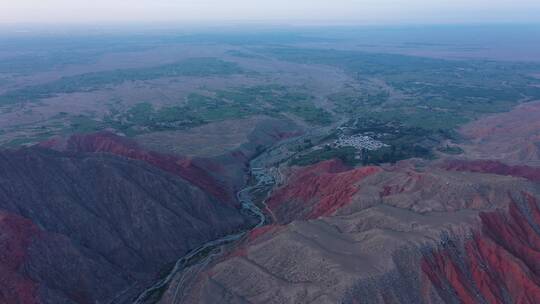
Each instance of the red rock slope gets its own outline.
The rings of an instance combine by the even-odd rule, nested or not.
[[[461,243],[446,243],[438,250],[425,256],[422,263],[422,270],[437,289],[442,297],[447,303],[457,299],[462,303],[540,303],[540,211],[537,199],[527,193],[523,193],[520,198],[513,198],[507,210],[480,213],[481,229],[475,232],[471,238]]]
[[[494,160],[476,160],[472,161],[460,160],[449,160],[444,163],[443,167],[449,170],[461,171],[476,172],[487,173],[525,178],[532,181],[540,182],[540,168],[522,165],[510,165]]]
[[[130,158],[144,161],[154,166],[183,178],[201,189],[205,192],[213,196],[222,202],[233,203],[234,199],[233,190],[228,188],[217,179],[211,175],[207,168],[211,168],[215,172],[219,173],[223,168],[217,163],[209,159],[199,161],[189,158],[163,154],[151,151],[146,151],[130,140],[107,132],[93,134],[75,135],[71,136],[65,143],[53,140],[42,143],[40,146],[75,152],[88,152],[93,153],[100,152],[109,153]],[[199,162],[206,162],[205,167]]]
[[[29,278],[25,273],[23,269],[23,265],[27,258],[28,254],[28,249],[33,238],[40,235],[39,230],[31,221],[0,210],[0,303],[10,303],[31,304],[38,303],[37,294],[38,285]]]
[[[285,222],[296,219],[313,219],[322,216],[327,216],[331,215],[338,209],[351,202],[352,197],[358,190],[357,183],[366,177],[381,171],[379,167],[365,167],[352,170],[348,168],[339,160],[330,160],[310,166],[302,168],[296,168],[288,180],[285,186],[274,192],[267,202],[267,206],[276,216],[281,222]]]
[[[331,161],[308,167],[295,169],[285,186],[276,191],[269,202],[281,224],[256,230],[226,256],[209,267],[193,284],[193,289],[182,298],[185,303],[213,303],[220,298],[226,303],[363,303],[538,303],[540,259],[540,185],[520,177],[441,169],[439,164],[419,164],[412,162],[383,170],[379,168],[346,169],[340,162]],[[320,218],[314,210],[325,210]],[[294,218],[279,219],[292,214]],[[330,208],[319,208],[319,206],[338,206]]]

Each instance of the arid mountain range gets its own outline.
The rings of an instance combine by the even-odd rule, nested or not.
[[[358,28],[354,27],[279,29],[213,29],[189,34],[184,31],[144,29],[123,32],[67,31],[63,34],[23,32],[0,38],[0,304],[361,304],[540,303],[540,63],[536,27],[501,27]]]
[[[540,103],[519,107],[509,113],[487,117],[464,127],[464,134],[470,137],[466,144],[468,153],[457,159],[443,159],[435,161],[410,160],[387,166],[349,169],[339,161],[330,160],[305,168],[289,168],[286,180],[266,201],[274,220],[273,224],[252,231],[242,243],[194,277],[181,299],[187,303],[534,303],[540,302],[540,204],[540,168],[536,166],[538,159],[538,143],[533,140],[521,145],[515,141],[534,138],[540,130],[533,126],[540,115]],[[501,151],[510,151],[501,156],[497,152],[490,161],[488,147],[497,147]],[[478,161],[476,151],[484,151],[483,158]],[[172,290],[162,303],[170,303]]]
[[[407,160],[391,165],[350,168],[338,160],[325,161],[311,166],[285,168],[285,178],[265,202],[272,223],[254,230],[188,279],[181,291],[182,303],[533,303],[540,301],[540,205],[540,168],[536,166],[539,154],[533,139],[528,145],[514,142],[511,138],[534,139],[539,129],[532,126],[540,115],[540,102],[521,106],[510,112],[487,117],[464,127],[466,153],[459,157],[434,160]],[[220,168],[226,165],[243,172],[250,152],[249,148],[215,159],[190,159],[147,151],[123,138],[105,133],[49,140],[39,146],[1,152],[2,175],[0,228],[2,232],[0,246],[5,249],[1,259],[2,275],[2,301],[6,303],[90,303],[129,298],[165,270],[179,256],[205,242],[249,226],[249,220],[239,213],[233,193],[246,181],[226,184]],[[171,303],[177,290],[171,287],[184,276],[179,274],[163,293],[160,303]],[[267,144],[284,138],[276,124]],[[489,158],[485,147],[496,147],[505,153]]]

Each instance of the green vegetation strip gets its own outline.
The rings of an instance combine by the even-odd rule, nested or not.
[[[198,77],[219,76],[237,74],[244,72],[237,64],[214,58],[191,58],[181,62],[163,65],[155,67],[122,69],[84,74],[74,76],[64,77],[58,80],[44,84],[26,87],[8,92],[0,96],[0,104],[11,104],[23,102],[34,102],[41,99],[53,97],[60,94],[66,94],[78,92],[86,92],[98,90],[105,87],[118,85],[130,81],[144,81],[163,78],[185,76]]]
[[[260,86],[240,88],[235,90],[219,91],[204,95],[195,93],[188,95],[186,105],[168,106],[156,109],[149,103],[143,102],[134,106],[124,113],[113,113],[105,118],[105,123],[109,126],[130,135],[145,132],[185,129],[211,122],[233,119],[238,119],[256,115],[266,115],[279,117],[286,113],[295,115],[309,123],[317,125],[325,125],[332,122],[332,115],[324,110],[316,107],[313,103],[313,97],[288,87],[276,85]]]

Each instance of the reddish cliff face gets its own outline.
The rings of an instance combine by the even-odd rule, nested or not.
[[[40,231],[31,221],[10,213],[0,211],[0,303],[12,303],[29,304],[38,303],[37,292],[38,285],[25,275],[22,267],[28,257],[28,249],[33,238],[39,235]]]
[[[205,163],[203,168],[200,160],[185,158],[144,150],[135,143],[125,138],[109,133],[97,133],[86,135],[74,135],[68,139],[65,145],[65,149],[69,151],[80,152],[104,152],[144,161],[163,170],[181,177],[210,194],[222,202],[232,203],[234,200],[232,190],[223,185],[215,178],[210,173],[207,168],[219,174],[223,168],[217,163],[210,160],[204,160]],[[45,146],[54,146],[55,142],[45,142]]]
[[[532,181],[540,181],[540,168],[521,165],[514,166],[508,165],[498,161],[488,160],[476,160],[472,161],[458,160],[451,160],[446,162],[443,166],[445,169],[449,170],[484,173],[488,173],[500,175],[505,175],[517,177],[522,177]]]
[[[511,201],[507,211],[500,210],[492,212],[485,212],[480,214],[482,226],[481,230],[473,234],[472,238],[463,242],[449,242],[435,252],[426,256],[422,262],[422,270],[437,289],[441,297],[450,303],[454,298],[464,303],[540,303],[540,211],[537,200],[526,192],[520,198],[509,198]]]
[[[305,168],[292,168],[285,185],[277,190],[267,202],[281,225],[263,227],[252,231],[246,239],[210,267],[205,278],[199,277],[187,303],[215,303],[217,298],[208,298],[209,294],[236,295],[243,300],[254,303],[489,303],[540,303],[537,291],[540,285],[540,210],[536,197],[540,197],[538,184],[522,178],[441,169],[439,163],[413,161],[392,166],[350,169],[338,161],[329,161]],[[241,303],[235,297],[223,303]],[[322,217],[312,220],[320,210],[324,210]]]
[[[289,178],[286,185],[274,192],[267,202],[267,206],[275,215],[280,222],[286,222],[298,219],[312,219],[333,214],[340,208],[350,203],[353,196],[358,190],[357,183],[366,177],[382,171],[382,169],[375,167],[366,167],[355,169],[351,169],[347,167],[339,160],[330,160],[303,168],[298,168]]]

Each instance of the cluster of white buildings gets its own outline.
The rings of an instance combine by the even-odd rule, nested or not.
[[[389,146],[385,144],[368,136],[362,135],[345,136],[341,135],[333,144],[337,147],[346,147],[348,146],[353,147],[359,150],[365,149],[370,150],[377,150],[384,147]]]

